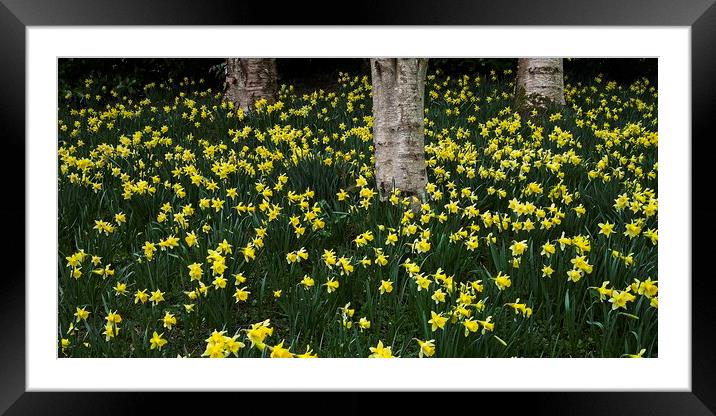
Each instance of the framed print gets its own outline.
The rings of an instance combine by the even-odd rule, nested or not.
[[[109,4],[2,0],[2,114],[8,161],[6,219],[25,228],[5,236],[11,272],[4,281],[1,409],[9,414],[162,411],[162,402],[146,404],[132,392],[363,391],[459,391],[513,398],[516,411],[579,413],[711,414],[716,407],[709,279],[693,267],[711,246],[695,237],[710,235],[709,205],[691,202],[708,187],[708,150],[694,151],[692,137],[709,137],[711,103],[716,97],[712,72],[716,9],[708,0],[681,4],[539,3],[429,5],[426,1],[357,7],[356,12],[335,17],[298,5],[279,11],[260,5],[216,2],[213,10],[165,2]],[[316,360],[265,360],[259,358],[320,358]]]

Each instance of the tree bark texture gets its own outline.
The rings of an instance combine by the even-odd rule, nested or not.
[[[563,58],[518,58],[517,78],[515,85],[516,107],[521,110],[543,109],[550,105],[565,105],[563,70]]]
[[[371,60],[373,107],[373,133],[375,152],[375,169],[377,186],[381,199],[385,200],[395,188],[401,190],[401,196],[415,196],[421,201],[425,201],[425,188],[427,184],[427,178],[424,143],[424,93],[428,59],[422,58],[379,58]]]
[[[254,109],[254,103],[262,98],[271,103],[275,102],[276,96],[278,90],[277,79],[276,61],[272,58],[227,58],[226,62],[224,92],[224,98],[244,110],[244,112],[249,112]]]

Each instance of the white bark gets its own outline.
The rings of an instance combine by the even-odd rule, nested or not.
[[[373,132],[375,152],[375,169],[377,186],[381,199],[386,200],[395,187],[400,190],[402,196],[417,196],[421,202],[425,200],[425,189],[427,181],[424,141],[424,91],[428,60],[424,58],[380,58],[371,60],[373,107]]]
[[[251,111],[254,107],[254,103],[264,97],[270,104],[275,101],[277,90],[278,90],[276,64],[275,59],[255,58],[227,58],[226,63],[224,91],[225,100],[232,101],[236,106],[241,108],[246,112]]]
[[[518,58],[517,78],[515,85],[515,90],[517,105],[518,109],[525,109],[544,108],[550,105],[565,105],[563,70],[563,58]]]

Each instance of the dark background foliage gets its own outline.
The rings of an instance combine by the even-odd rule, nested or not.
[[[61,58],[58,64],[59,93],[78,87],[87,78],[92,78],[102,84],[115,89],[119,94],[132,94],[141,90],[146,83],[163,81],[169,78],[178,79],[186,77],[196,80],[203,78],[209,87],[221,89],[223,79],[223,59],[219,58]],[[352,74],[369,74],[369,64],[366,58],[282,58],[277,60],[279,83],[293,84],[299,89],[330,88],[335,85],[338,72],[348,72]],[[580,80],[603,74],[608,79],[627,83],[645,75],[655,84],[657,73],[657,58],[576,58],[564,60],[565,74],[568,80]],[[429,71],[440,70],[447,74],[489,74],[492,70],[501,76],[506,69],[516,69],[516,58],[430,58]]]

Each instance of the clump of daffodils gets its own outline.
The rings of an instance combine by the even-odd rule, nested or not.
[[[214,330],[209,338],[206,339],[206,348],[201,357],[218,358],[225,358],[232,354],[236,357],[238,357],[239,351],[246,346],[243,342],[237,340],[240,335],[236,334],[230,337],[226,335],[226,331],[218,331]]]

